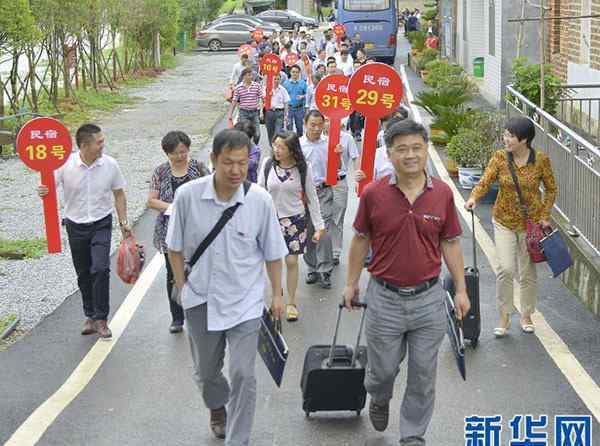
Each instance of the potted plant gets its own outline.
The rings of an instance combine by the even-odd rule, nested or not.
[[[469,121],[469,127],[480,135],[480,138],[483,145],[481,156],[482,167],[486,167],[494,153],[503,148],[503,135],[505,126],[506,118],[503,113],[495,112],[484,112],[480,111],[474,113]],[[481,200],[481,202],[490,204],[495,202],[499,188],[497,181],[490,188],[487,194]]]
[[[428,72],[426,68],[429,63],[436,60],[439,54],[437,49],[429,48],[425,48],[417,58],[417,70],[420,74],[423,79],[427,79],[426,78]]]
[[[479,181],[483,172],[484,164],[486,157],[485,153],[486,149],[480,134],[476,131],[469,128],[461,128],[450,140],[448,144],[448,157],[454,160],[458,166],[459,183],[462,188],[467,189],[472,189]]]

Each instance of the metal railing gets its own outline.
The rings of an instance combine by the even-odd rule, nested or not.
[[[526,116],[532,119],[536,127],[535,147],[548,154],[551,160],[558,188],[558,195],[554,207],[569,223],[572,235],[577,235],[586,241],[589,246],[596,254],[600,256],[600,150],[587,140],[545,111],[541,109],[515,90],[512,86],[507,86],[508,93],[506,103],[508,117]]]
[[[596,146],[600,145],[600,84],[572,84],[570,85],[562,85],[559,99],[559,106],[556,112],[557,118],[562,122],[574,129],[584,137],[592,142]],[[590,97],[593,93],[596,97]]]

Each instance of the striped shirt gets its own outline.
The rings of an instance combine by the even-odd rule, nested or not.
[[[259,83],[253,81],[248,88],[244,83],[241,83],[235,87],[233,94],[233,101],[238,102],[241,109],[250,110],[257,110],[259,107],[259,103],[263,96],[262,89]]]

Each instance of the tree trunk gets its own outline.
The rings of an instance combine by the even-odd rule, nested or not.
[[[160,68],[161,62],[160,36],[159,32],[156,32],[153,39],[153,44],[152,48],[153,52],[153,62],[154,68]]]
[[[10,78],[9,78],[11,86],[12,96],[9,100],[11,104],[11,107],[16,115],[18,111],[18,88],[17,84],[18,74],[18,66],[20,54],[18,51],[14,50],[13,53],[12,65],[11,67]]]
[[[30,82],[30,86],[32,106],[32,111],[37,113],[39,108],[38,100],[38,96],[36,88],[35,78],[35,72],[36,68],[33,60],[34,56],[33,54],[34,48],[31,44],[27,50],[27,56],[29,72]]]

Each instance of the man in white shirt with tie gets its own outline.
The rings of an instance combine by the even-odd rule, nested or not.
[[[305,135],[301,137],[300,142],[304,156],[311,165],[313,174],[313,181],[316,187],[322,216],[327,232],[332,227],[333,207],[333,189],[325,183],[327,169],[328,147],[328,139],[322,135],[325,122],[324,116],[317,110],[310,110],[304,118],[305,126]],[[308,267],[307,285],[319,282],[321,287],[327,289],[331,288],[331,274],[334,266],[332,240],[331,236],[328,232],[321,236],[319,243],[313,243],[312,238],[315,229],[308,218],[307,246],[304,256],[304,260]]]
[[[72,154],[66,163],[55,172],[56,185],[62,187],[64,194],[64,223],[66,227],[73,262],[77,275],[78,286],[82,295],[83,308],[86,319],[81,334],[86,335],[97,333],[100,339],[108,341],[112,339],[112,334],[107,324],[109,309],[110,250],[111,244],[113,199],[123,237],[129,236],[131,231],[128,223],[125,190],[126,182],[115,159],[103,153],[105,140],[101,128],[94,124],[84,124],[76,131],[76,141],[79,151]],[[46,196],[49,190],[46,186],[40,185],[37,190],[40,197]]]
[[[265,112],[265,124],[268,135],[269,144],[271,144],[274,136],[277,132],[283,130],[287,125],[288,108],[290,100],[290,97],[287,91],[281,84],[281,76],[279,73],[273,76],[273,87],[271,99],[271,108]],[[266,92],[265,90],[264,96],[266,96]]]
[[[169,259],[173,269],[177,289],[181,291],[181,297],[194,365],[194,377],[206,406],[210,411],[210,428],[217,438],[225,438],[225,446],[248,446],[255,413],[256,399],[255,362],[266,281],[265,270],[271,284],[273,316],[279,320],[284,310],[281,283],[282,260],[288,253],[271,196],[266,190],[252,183],[245,193],[245,182],[248,170],[250,139],[243,133],[234,129],[225,129],[214,137],[211,158],[215,173],[187,183],[177,190],[166,238]],[[198,247],[217,223],[224,211],[237,205],[237,210],[200,257],[186,277],[184,269]],[[229,383],[223,373],[226,346],[228,351]]]

